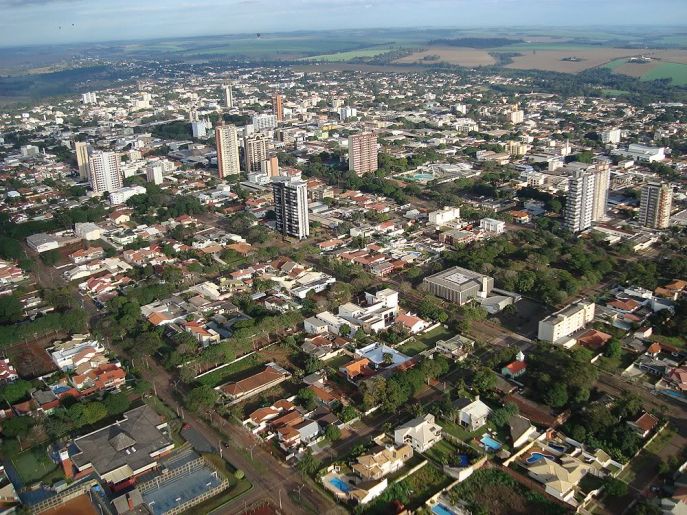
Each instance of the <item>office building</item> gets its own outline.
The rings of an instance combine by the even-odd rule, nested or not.
[[[163,174],[164,168],[162,163],[159,162],[150,164],[146,168],[146,175],[147,181],[156,185],[162,184],[163,180]]]
[[[276,117],[277,121],[280,122],[284,120],[283,96],[284,95],[278,94],[273,95],[272,101],[273,113]]]
[[[575,170],[569,180],[564,224],[567,229],[574,233],[583,231],[591,227],[594,202],[594,174],[585,170]]]
[[[610,166],[606,163],[601,164],[597,164],[593,172],[594,188],[592,208],[592,221],[596,222],[605,220],[609,194],[610,182]]]
[[[642,187],[640,203],[639,222],[642,226],[655,229],[665,229],[669,227],[672,204],[673,191],[669,184],[656,182],[649,182]]]
[[[97,98],[96,93],[92,92],[88,92],[83,94],[82,95],[82,103],[85,104],[96,104],[97,102]]]
[[[128,199],[134,196],[139,195],[143,195],[147,193],[146,189],[142,186],[137,185],[135,186],[125,187],[121,188],[111,191],[109,197],[109,201],[111,205],[116,205],[125,204]]]
[[[224,88],[224,101],[225,107],[230,109],[234,107],[233,98],[233,90],[231,84],[225,84],[223,90]]]
[[[621,137],[621,130],[617,128],[607,130],[600,132],[600,136],[602,143],[607,144],[616,144],[620,143]]]
[[[307,190],[307,183],[299,179],[281,176],[274,179],[272,183],[276,218],[276,230],[285,235],[303,239],[309,237],[309,224]]]
[[[119,155],[113,152],[93,151],[89,157],[89,182],[94,193],[99,194],[106,192],[112,192],[122,188],[123,182],[123,176],[120,167]]]
[[[437,226],[441,226],[456,220],[460,220],[460,208],[456,207],[445,206],[440,210],[434,211],[429,213],[429,222]]]
[[[538,339],[550,343],[559,344],[568,347],[575,344],[575,340],[568,337],[572,334],[584,328],[594,320],[595,312],[595,304],[592,302],[580,300],[550,315],[539,322],[538,329]]]
[[[625,149],[615,149],[610,153],[613,155],[619,156],[639,162],[648,163],[664,161],[665,157],[665,147],[652,147],[640,144],[631,144]]]
[[[85,142],[75,142],[74,146],[76,155],[77,163],[79,173],[79,177],[82,181],[88,178],[89,162],[89,157],[90,145]]]
[[[349,161],[349,170],[354,172],[358,175],[376,171],[378,166],[377,136],[373,133],[361,133],[350,135],[348,139]]]
[[[277,116],[273,114],[260,114],[258,115],[254,115],[252,119],[252,124],[255,131],[268,130],[277,128]]]
[[[231,125],[220,125],[215,130],[217,154],[218,175],[221,180],[229,176],[236,175],[238,180],[240,172],[240,163],[238,139],[236,126]]]
[[[267,138],[261,134],[255,134],[244,139],[244,146],[245,168],[246,172],[251,172],[260,171],[262,162],[267,158]]]
[[[453,267],[423,279],[423,285],[427,290],[434,295],[452,302],[456,302],[460,305],[464,305],[472,299],[478,297],[486,298],[494,287],[494,279],[483,274],[459,267]]]

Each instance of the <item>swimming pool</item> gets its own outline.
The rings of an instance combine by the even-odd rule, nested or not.
[[[345,493],[349,493],[350,491],[350,486],[345,482],[341,479],[337,477],[334,477],[329,480],[330,484],[339,490]]]
[[[434,179],[434,175],[430,173],[418,173],[403,177],[407,180],[417,182],[424,181],[429,181]]]
[[[677,391],[664,389],[659,391],[662,393],[668,396],[682,400],[687,400],[687,397],[682,393]]]
[[[551,460],[555,460],[554,456],[541,453],[537,452],[532,452],[530,456],[526,459],[527,464],[532,464],[537,462],[544,458]]]
[[[480,442],[487,447],[487,449],[494,452],[499,450],[502,446],[502,444],[489,436],[489,435],[484,434],[481,439]]]
[[[553,450],[559,452],[564,453],[567,449],[567,447],[563,445],[554,443],[548,443],[547,446]]]
[[[436,515],[455,515],[455,513],[444,505],[440,503],[433,506],[431,511]]]

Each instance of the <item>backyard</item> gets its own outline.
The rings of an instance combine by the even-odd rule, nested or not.
[[[20,453],[12,458],[12,463],[17,471],[22,481],[27,485],[40,481],[48,483],[63,477],[62,470],[51,460],[46,451],[45,447],[39,446]]]
[[[244,377],[252,370],[256,372],[260,370],[262,365],[267,361],[256,353],[248,357],[229,365],[211,372],[197,379],[199,383],[213,387],[226,382]]]

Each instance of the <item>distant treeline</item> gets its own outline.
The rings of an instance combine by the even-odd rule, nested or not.
[[[458,47],[481,48],[490,48],[506,46],[525,42],[521,39],[501,38],[457,38],[453,39],[437,39],[429,42],[430,45],[453,46]]]

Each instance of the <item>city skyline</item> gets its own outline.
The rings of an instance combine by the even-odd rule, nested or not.
[[[115,5],[74,0],[0,0],[4,19],[1,25],[0,47],[62,43],[79,43],[150,39],[180,36],[184,37],[312,30],[395,28],[419,27],[450,28],[537,26],[563,27],[611,25],[618,28],[617,13],[621,7],[624,14],[622,26],[675,25],[675,20],[685,19],[687,4],[678,0],[661,0],[648,5],[640,0],[594,2],[590,0],[527,0],[516,3],[511,0],[493,0],[476,5],[468,0],[431,0],[420,5],[406,0],[358,0],[336,1],[306,0],[287,6],[274,0],[240,0],[234,1],[206,0],[200,3],[189,3],[183,0],[164,2],[153,0],[143,3],[125,0]],[[347,16],[353,7],[366,16]],[[585,5],[594,10],[594,19],[590,20]]]

